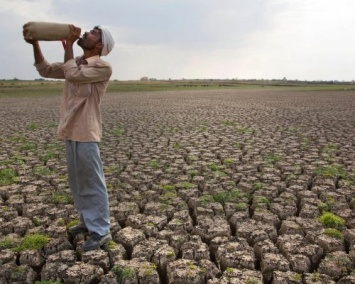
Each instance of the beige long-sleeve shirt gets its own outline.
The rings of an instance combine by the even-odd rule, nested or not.
[[[78,66],[77,62],[79,58],[70,60],[65,63],[57,63],[49,64],[46,59],[40,63],[35,65],[40,75],[49,78],[65,79],[65,83],[61,101],[60,112],[60,120],[58,128],[58,135],[63,139],[81,142],[99,142],[102,135],[102,122],[100,108],[101,99],[106,91],[112,71],[111,65],[107,62],[103,61],[99,56],[94,56],[86,59],[87,64]]]

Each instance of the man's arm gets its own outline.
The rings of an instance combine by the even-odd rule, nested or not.
[[[37,40],[28,39],[24,38],[26,42],[32,45],[35,63],[35,65],[39,73],[42,77],[61,79],[64,79],[64,72],[62,71],[60,65],[63,63],[52,64],[52,65],[47,62],[44,58],[43,54],[40,47],[39,41]],[[23,31],[24,37],[26,33],[26,26],[25,24]]]
[[[32,44],[33,48],[35,63],[37,64],[41,63],[44,59],[44,56],[43,55],[38,41],[36,41]]]
[[[33,46],[33,48],[35,63],[37,64],[41,63],[44,59],[44,57],[41,50],[38,40],[28,39],[27,40],[26,35],[28,28],[28,24],[25,24],[23,27],[23,34],[25,41]]]
[[[93,64],[85,65],[82,68],[78,68],[74,60],[70,60],[62,66],[63,70],[65,74],[65,78],[70,82],[75,83],[80,83],[82,84],[98,82],[102,81],[106,81],[110,79],[112,72],[111,65],[107,62],[100,60]]]
[[[66,37],[65,49],[64,58],[64,62],[66,62],[72,59],[74,59],[73,49],[73,45],[78,39],[80,37],[81,29],[73,25],[69,25],[70,32],[67,38]]]

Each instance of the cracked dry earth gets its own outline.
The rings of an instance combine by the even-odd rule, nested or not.
[[[217,284],[238,283],[304,283],[355,283],[355,91],[303,92],[302,91],[262,90],[231,90],[114,94],[105,95],[102,105],[105,137],[100,145],[109,195],[113,241],[100,250],[84,253],[80,247],[86,236],[82,235],[73,240],[67,238],[67,226],[78,217],[73,207],[67,182],[63,143],[55,135],[58,117],[59,97],[38,98],[1,98],[1,131],[0,168],[3,175],[12,170],[13,175],[3,179],[0,189],[0,283],[122,283],[126,284],[171,283]],[[41,234],[48,238],[41,248],[19,250],[26,236]]]

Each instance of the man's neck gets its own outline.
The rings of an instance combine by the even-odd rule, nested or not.
[[[89,50],[84,50],[83,58],[86,59],[100,54],[97,53],[97,51]]]

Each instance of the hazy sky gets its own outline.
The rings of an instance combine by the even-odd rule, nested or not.
[[[205,78],[276,79],[283,78],[305,80],[355,80],[355,0],[349,0],[109,0],[0,0],[0,36],[2,44],[0,71],[0,79],[35,79],[40,77],[33,66],[32,47],[23,40],[22,25],[29,21],[46,21],[76,24],[86,31],[98,24],[109,28],[116,42],[115,48],[105,59],[113,65],[113,79],[122,80],[137,80],[144,76],[158,79]],[[41,46],[45,56],[51,62],[62,61],[64,52],[60,42],[42,42]],[[81,55],[81,49],[75,44],[75,55]]]

